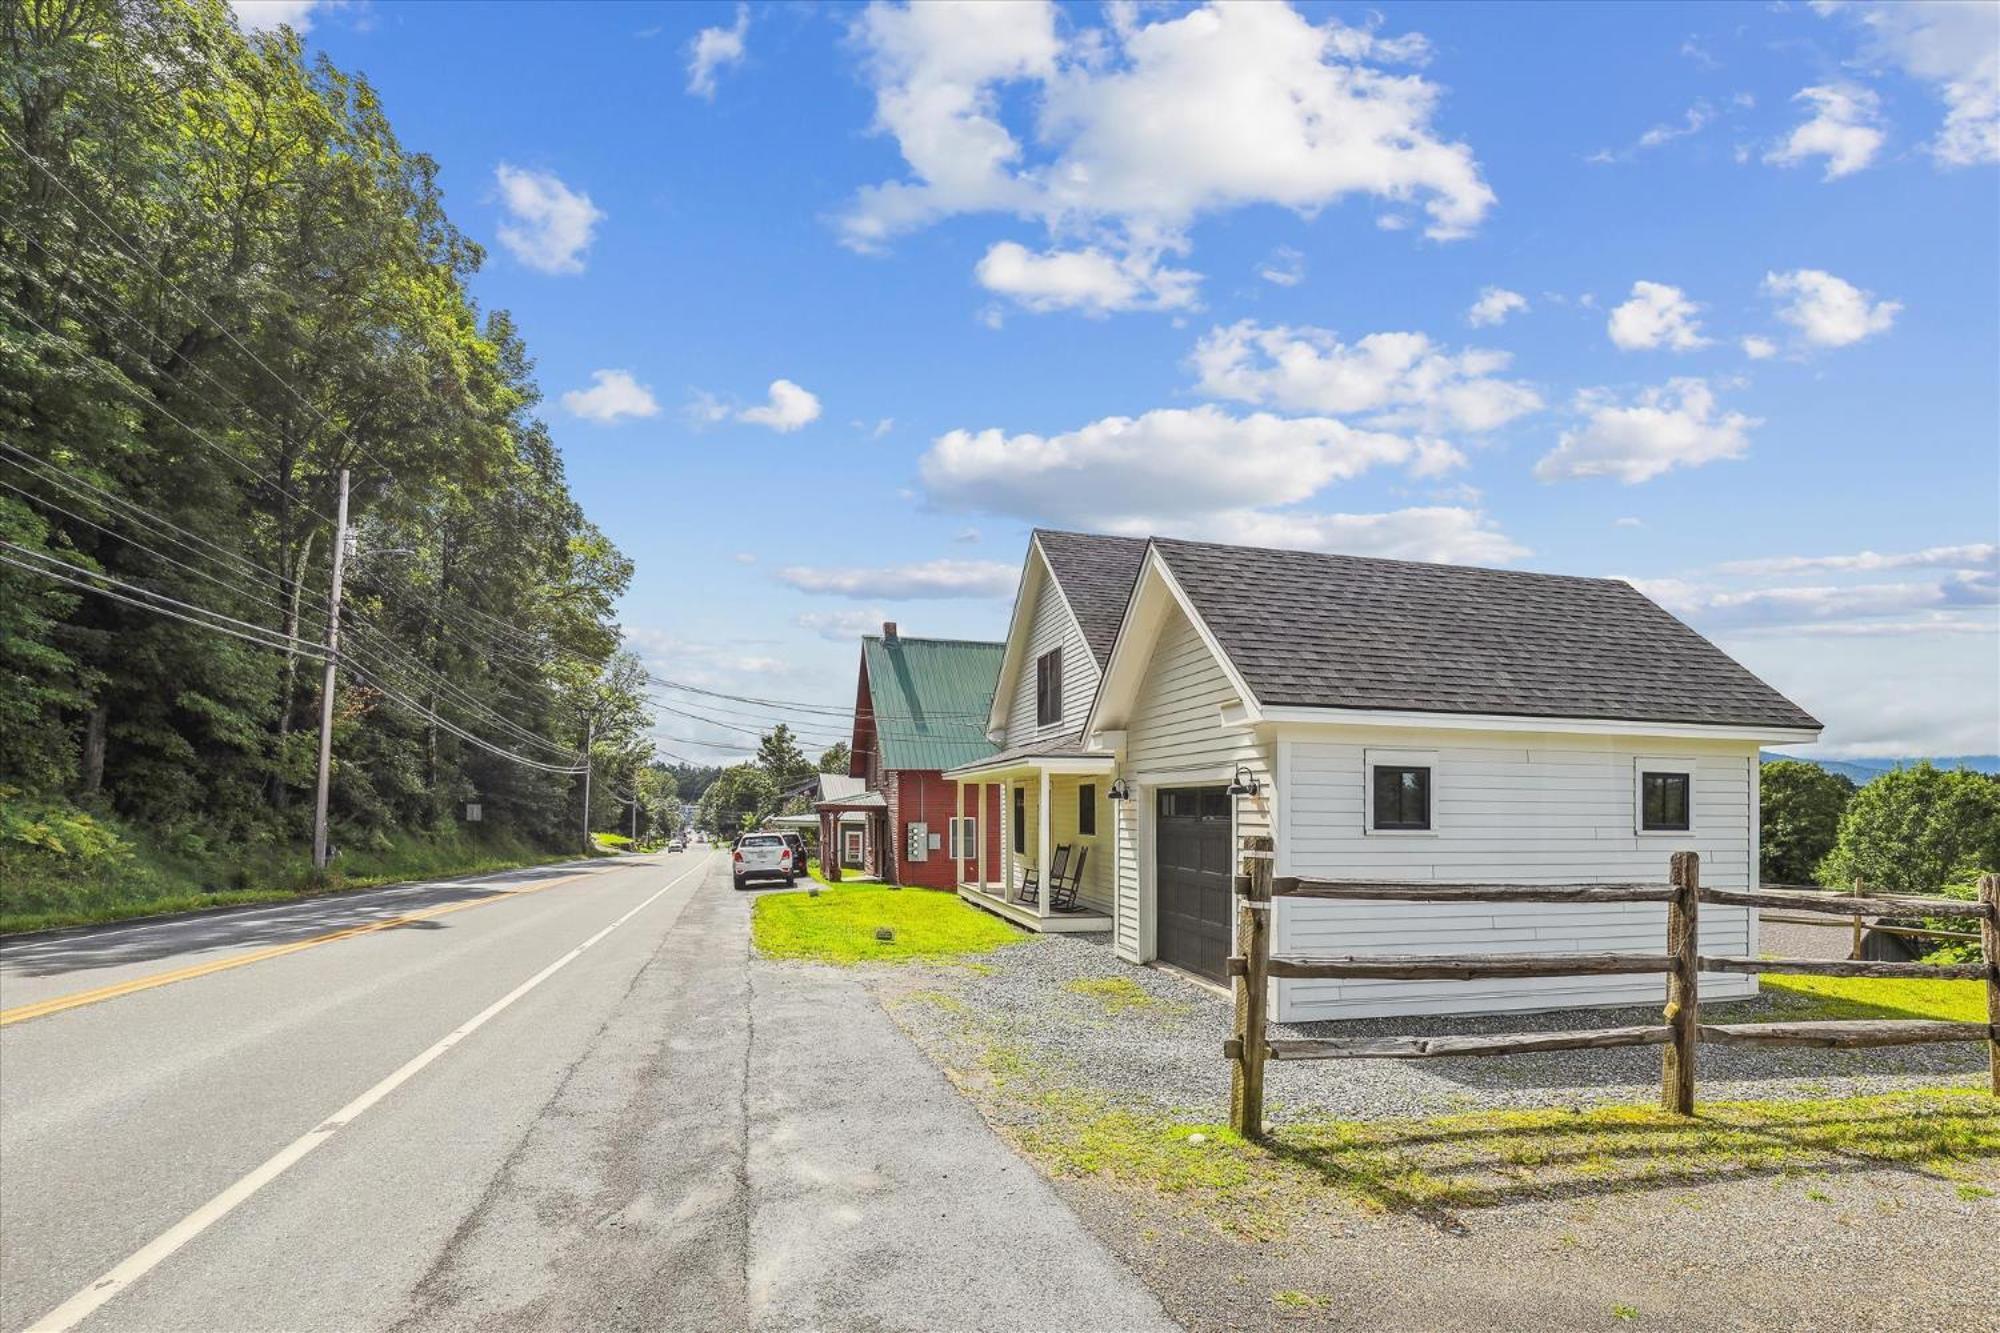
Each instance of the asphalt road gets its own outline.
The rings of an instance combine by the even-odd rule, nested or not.
[[[1006,1149],[848,975],[750,958],[746,910],[719,855],[696,851],[18,941],[0,954],[0,1328],[177,1329],[1170,1329],[1151,1295],[1075,1219],[1038,1175]]]

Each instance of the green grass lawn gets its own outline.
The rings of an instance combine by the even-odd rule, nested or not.
[[[1849,978],[1766,974],[1761,978],[1764,995],[1785,997],[1787,1001],[1772,1017],[1786,1021],[1892,1019],[1924,1019],[1985,1022],[1986,1010],[1982,984],[1978,981],[1883,978]]]
[[[828,878],[820,862],[815,858],[808,858],[808,872],[811,878],[823,886],[834,887],[857,885],[872,885],[881,883],[876,877],[864,875],[854,871],[843,871],[843,879],[837,883]]]
[[[934,958],[985,952],[1026,938],[1018,928],[966,904],[951,892],[844,884],[823,889],[816,897],[805,891],[765,895],[754,902],[752,927],[754,943],[764,956],[846,963]],[[892,941],[877,940],[876,930],[885,927],[895,932]]]

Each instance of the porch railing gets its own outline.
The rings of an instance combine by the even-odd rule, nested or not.
[[[1694,1110],[1697,1049],[1700,1044],[1853,1048],[1981,1040],[1988,1044],[1991,1091],[2000,1097],[2000,875],[1983,876],[1977,902],[1913,897],[1819,895],[1781,890],[1702,889],[1696,852],[1674,853],[1667,884],[1609,883],[1530,885],[1478,883],[1368,882],[1274,877],[1270,838],[1246,837],[1235,888],[1239,899],[1236,955],[1227,962],[1235,993],[1235,1028],[1223,1051],[1232,1064],[1231,1123],[1244,1137],[1262,1137],[1265,1064],[1270,1060],[1500,1056],[1541,1051],[1663,1046],[1662,1103],[1670,1112],[1688,1116]],[[1270,978],[1450,980],[1661,973],[1667,977],[1666,1007],[1659,1024],[1550,1032],[1367,1038],[1269,1038],[1266,1010]],[[1666,903],[1664,952],[1607,953],[1274,957],[1271,953],[1271,919],[1274,898],[1430,902]],[[1699,907],[1703,903],[1812,913],[1973,918],[1978,922],[1983,958],[1970,964],[1938,964],[1700,955],[1698,948]],[[1984,980],[1988,1021],[1888,1020],[1701,1024],[1697,983],[1702,972]]]

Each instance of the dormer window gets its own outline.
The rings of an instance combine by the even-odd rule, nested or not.
[[[1062,649],[1058,647],[1038,657],[1036,667],[1036,705],[1038,726],[1047,726],[1062,721]]]

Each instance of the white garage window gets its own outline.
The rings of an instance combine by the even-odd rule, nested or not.
[[[1437,832],[1438,767],[1436,751],[1374,750],[1364,750],[1364,832],[1370,835],[1393,836],[1431,836]]]
[[[1634,760],[1634,829],[1638,834],[1683,835],[1693,833],[1696,785],[1694,764],[1686,758],[1640,756]]]

